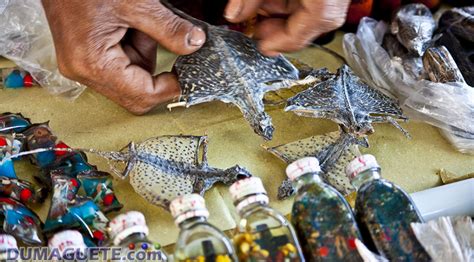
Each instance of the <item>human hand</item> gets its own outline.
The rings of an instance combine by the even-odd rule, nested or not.
[[[242,22],[254,16],[260,11],[269,16],[257,24],[255,38],[259,39],[259,48],[262,53],[273,56],[281,52],[290,52],[299,50],[307,46],[316,38],[322,34],[336,29],[344,24],[350,2],[350,0],[249,0],[230,0],[225,11],[225,17],[231,22]]]
[[[135,114],[142,114],[150,110],[159,103],[172,99],[180,94],[179,84],[175,76],[170,73],[163,73],[152,77],[156,65],[157,43],[179,55],[189,54],[197,50],[204,44],[206,35],[202,30],[189,22],[178,17],[156,0],[117,1],[107,0],[70,0],[64,1],[42,0],[43,5],[53,37],[60,72],[66,77],[86,85],[92,88]]]

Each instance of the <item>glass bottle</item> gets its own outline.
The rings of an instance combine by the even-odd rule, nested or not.
[[[301,244],[306,261],[362,261],[355,244],[355,239],[361,239],[361,235],[352,212],[351,208],[342,195],[335,189],[321,180],[320,176],[321,170],[317,159],[313,157],[308,157],[295,161],[289,165],[286,170],[287,175],[294,184],[297,191],[292,210],[292,221]]]
[[[234,250],[230,240],[218,229],[214,226],[208,223],[207,220],[209,213],[205,206],[205,201],[199,194],[190,194],[174,199],[169,206],[172,214],[175,219],[175,223],[179,226],[180,230],[175,249],[174,258],[175,261],[195,262],[219,262],[238,261]]]
[[[5,234],[0,234],[0,262],[15,261],[20,261],[19,252],[16,239],[11,235]]]
[[[86,250],[87,247],[85,243],[82,235],[79,231],[75,230],[63,230],[53,235],[53,237],[49,239],[48,246],[51,253],[50,257],[54,260],[62,261],[63,259],[69,261],[87,261]]]
[[[117,216],[109,222],[109,235],[114,247],[121,247],[121,261],[168,261],[168,255],[161,249],[161,245],[157,243],[154,243],[147,238],[149,232],[144,215],[137,211],[131,211],[124,213]]]
[[[354,187],[357,189],[357,194],[355,210],[357,220],[367,243],[371,242],[379,253],[392,261],[430,261],[430,258],[416,238],[411,228],[410,223],[415,222],[422,222],[422,218],[410,197],[403,189],[389,181],[381,178],[381,169],[373,155],[363,155],[356,158],[350,162],[346,169],[346,173]]]
[[[236,230],[236,234],[234,238],[234,244],[240,261],[266,261],[283,262],[304,261],[301,249],[294,230],[289,221],[281,214],[268,206],[269,199],[261,180],[257,177],[251,177],[246,179],[240,180],[234,183],[229,189],[240,217]]]

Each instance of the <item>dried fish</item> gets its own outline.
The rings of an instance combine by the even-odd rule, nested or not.
[[[419,56],[422,56],[427,48],[433,43],[432,37],[436,27],[436,24],[430,10],[424,4],[409,4],[401,7],[397,12],[392,20],[391,29],[392,34],[396,35],[400,43],[407,48],[409,52]]]
[[[453,58],[447,49],[443,45],[438,47],[432,47],[428,49],[425,53],[423,57],[423,63],[426,71],[431,81],[440,83],[457,82],[466,83],[462,75]]]
[[[334,77],[317,84],[289,99],[285,111],[293,111],[298,115],[317,118],[324,118],[332,120],[341,125],[345,132],[361,136],[373,133],[374,129],[371,123],[380,123],[387,122],[392,124],[408,137],[409,135],[396,121],[395,119],[407,120],[396,100],[393,99],[370,87],[357,77],[347,65],[343,65]]]
[[[446,11],[439,20],[439,31],[442,35],[437,44],[443,45],[448,49],[462,73],[468,85],[474,86],[474,7],[470,7],[460,8],[456,8]]]
[[[352,135],[342,130],[319,136],[315,136],[278,146],[267,148],[266,149],[288,164],[304,157],[314,157],[318,158],[323,173],[322,177],[326,183],[330,184],[343,194],[347,195],[354,191],[353,187],[345,174],[345,168],[350,161],[360,154],[358,150],[357,145],[368,147],[368,142],[364,139],[359,139]],[[286,178],[278,189],[278,199],[284,199],[295,193],[292,183]]]
[[[117,165],[113,165],[112,168],[115,174],[119,175],[123,178],[130,177],[130,183],[138,194],[139,194],[151,203],[168,209],[170,201],[179,196],[194,193],[198,193],[202,195],[216,183],[219,182],[229,185],[241,178],[251,177],[251,175],[248,171],[238,165],[224,170],[208,166],[207,158],[207,137],[203,136],[163,136],[148,139],[139,144],[131,143],[126,147],[129,150],[117,152],[101,152],[93,150],[88,150],[112,161],[125,163],[126,167],[123,171],[119,169]],[[200,155],[203,157],[199,160]]]
[[[272,138],[274,128],[271,122],[271,118],[264,110],[263,98],[265,93],[287,87],[286,81],[295,81],[299,79],[298,70],[282,55],[275,57],[267,57],[259,52],[255,41],[241,33],[220,27],[213,26],[204,22],[188,16],[172,7],[170,7],[174,12],[198,25],[204,29],[207,35],[207,41],[200,49],[192,54],[178,57],[174,65],[182,90],[178,103],[169,106],[183,105],[187,107],[198,104],[213,101],[220,101],[233,104],[240,108],[244,117],[250,124],[256,133],[269,140]],[[269,83],[276,81],[284,81],[285,85]]]

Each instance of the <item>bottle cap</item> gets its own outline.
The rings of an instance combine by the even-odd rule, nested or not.
[[[287,166],[286,171],[286,173],[289,179],[293,181],[294,180],[302,175],[310,173],[314,173],[321,172],[321,168],[320,168],[318,159],[314,157],[306,157],[295,161]]]
[[[142,233],[148,235],[149,230],[146,224],[145,218],[143,214],[137,211],[130,211],[125,213],[124,213],[117,216],[109,222],[109,230],[110,238],[113,239],[113,244],[117,246],[122,242],[122,240],[135,233]]]
[[[267,194],[267,193],[264,187],[261,179],[257,177],[250,177],[248,178],[239,180],[234,183],[229,187],[229,191],[234,201],[238,200],[244,197],[249,195],[260,194]]]
[[[170,210],[172,215],[175,219],[175,223],[178,225],[183,221],[189,218],[196,217],[208,217],[209,213],[205,205],[205,201],[203,197],[198,194],[189,194],[176,198],[171,202],[170,206]]]
[[[71,252],[75,253],[79,250],[84,254],[87,247],[84,242],[82,234],[76,230],[65,230],[57,233],[50,239],[48,245],[50,249],[57,249],[62,257],[71,253]]]
[[[369,169],[376,168],[380,168],[379,164],[377,163],[376,159],[373,155],[367,154],[354,158],[347,166],[346,169],[346,173],[347,177],[351,180],[355,178],[358,174]]]
[[[12,236],[7,234],[0,234],[0,251],[4,251],[10,249],[16,249],[18,248],[16,239]]]
[[[256,177],[249,177],[251,178],[242,179],[237,181],[230,186],[229,190],[231,194],[234,201],[244,199],[239,202],[236,207],[239,212],[243,207],[244,207],[252,203],[259,202],[263,202],[267,204],[269,203],[269,199],[266,191],[260,178]],[[243,199],[245,197],[248,198]]]
[[[16,240],[13,236],[6,234],[0,234],[0,260],[3,261],[7,261],[7,260],[11,254],[10,252],[14,250],[18,251],[17,241]]]

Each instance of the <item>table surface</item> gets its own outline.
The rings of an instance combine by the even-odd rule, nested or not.
[[[268,110],[276,129],[273,141],[266,142],[254,133],[242,116],[238,108],[218,102],[197,105],[187,109],[179,108],[168,111],[163,105],[144,116],[134,116],[97,93],[88,89],[75,101],[49,95],[43,88],[31,88],[20,90],[0,89],[0,112],[21,112],[35,123],[50,121],[50,125],[59,139],[74,147],[107,150],[118,150],[132,141],[139,142],[154,136],[184,134],[209,136],[209,162],[212,166],[225,168],[238,164],[246,167],[256,176],[262,178],[271,199],[271,205],[284,213],[288,213],[292,205],[292,200],[280,201],[276,199],[277,188],[285,176],[285,164],[260,146],[264,144],[273,146],[337,130],[337,125],[331,121],[299,117],[290,112],[285,112],[280,108],[272,108]],[[376,133],[369,137],[371,147],[360,151],[375,155],[382,167],[384,177],[395,182],[409,192],[415,192],[439,185],[441,181],[435,173],[441,167],[461,175],[474,171],[474,156],[458,153],[440,134],[436,128],[422,123],[410,122],[402,125],[414,137],[410,140],[405,138],[402,133],[389,124],[375,124]],[[117,196],[124,205],[122,211],[137,210],[144,213],[151,231],[150,238],[164,245],[173,243],[176,239],[178,231],[173,222],[172,216],[162,209],[148,203],[136,193],[127,181],[115,178],[114,185]],[[218,185],[207,192],[205,198],[211,214],[210,221],[223,230],[234,228],[236,215],[226,186]],[[339,62],[329,55],[315,48],[310,48],[290,55],[316,67],[327,67],[333,71],[339,67]],[[29,180],[38,171],[26,163],[16,163],[17,172],[20,177]],[[175,57],[163,51],[158,54],[158,67],[164,70],[169,69]],[[89,161],[98,166],[100,170],[109,171],[106,161],[90,155]],[[42,219],[46,218],[49,207],[49,198],[44,205],[34,207]],[[341,54],[341,33],[327,46]],[[4,60],[0,61],[0,68],[9,64]],[[109,219],[116,214],[109,214]]]

